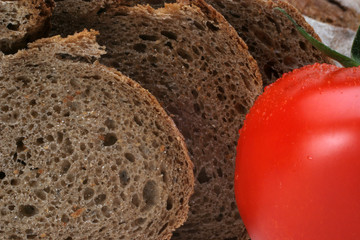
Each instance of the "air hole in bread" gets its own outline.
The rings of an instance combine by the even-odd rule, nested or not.
[[[133,47],[134,50],[140,53],[144,53],[146,49],[146,45],[141,43],[137,43],[139,44],[135,44]]]
[[[63,214],[61,218],[61,222],[64,223],[68,223],[69,221],[69,217],[65,214]]]
[[[242,114],[246,114],[248,110],[247,109],[245,106],[239,103],[235,104],[235,109],[238,113]]]
[[[143,39],[141,40],[150,41],[156,41],[160,38],[158,36],[152,35],[141,34],[140,36],[139,34],[139,38]]]
[[[121,185],[124,186],[128,185],[128,184],[130,180],[130,178],[127,171],[125,170],[121,171],[120,170],[119,176]]]
[[[167,210],[171,210],[173,207],[173,200],[171,196],[170,195],[167,199],[167,203],[166,208]]]
[[[200,30],[203,31],[205,31],[205,26],[202,24],[196,21],[193,22],[195,26],[196,27]]]
[[[169,31],[161,31],[161,34],[166,37],[173,40],[177,40],[177,34],[173,32]]]
[[[72,143],[69,138],[66,138],[64,142],[63,149],[65,152],[66,153],[70,155],[72,155],[74,151],[73,146],[72,148]]]
[[[140,205],[140,200],[137,194],[134,194],[132,197],[132,203],[135,207],[139,207]]]
[[[197,55],[200,55],[200,53],[197,47],[196,46],[192,46],[192,48],[193,52]]]
[[[147,206],[147,207],[151,207],[156,204],[156,203],[158,200],[158,187],[156,182],[152,180],[148,180],[150,181],[147,181],[143,189],[143,198]]]
[[[15,31],[19,30],[20,24],[21,23],[14,23],[16,24],[10,23],[6,26],[7,28],[8,29],[14,31]]]
[[[19,180],[17,179],[11,179],[10,181],[10,185],[15,186],[19,184]]]
[[[61,164],[61,174],[65,174],[70,168],[71,167],[71,163],[67,160],[63,160]]]
[[[36,101],[37,100],[33,99],[29,101],[29,105],[31,106],[35,106],[36,105]]]
[[[20,205],[19,208],[19,215],[22,217],[32,217],[38,213],[38,209],[35,206],[31,205]]]
[[[96,14],[99,15],[100,15],[106,12],[108,10],[105,8],[100,8]]]
[[[112,130],[116,128],[116,124],[115,121],[108,118],[105,122],[105,126],[109,129]]]
[[[306,45],[303,41],[299,41],[299,45],[302,50],[307,51],[307,46]]]
[[[33,110],[30,112],[30,113],[33,118],[37,118],[38,116],[38,112]]]
[[[167,228],[168,224],[168,223],[169,222],[165,223],[159,231],[158,235],[159,235]]]
[[[220,28],[211,22],[209,20],[208,22],[207,20],[206,25],[211,31],[215,31],[214,32],[219,30]]]
[[[84,200],[88,200],[92,198],[94,196],[95,192],[92,188],[85,188],[84,193],[83,191],[83,196]]]
[[[103,141],[104,146],[110,146],[114,145],[117,141],[117,137],[115,133],[107,133],[104,137],[104,143]]]
[[[108,217],[106,218],[110,217],[110,210],[107,206],[103,206],[101,209],[102,214],[106,217]],[[104,226],[101,231],[102,231],[106,228]]]
[[[61,132],[57,132],[57,143],[60,143],[58,144],[62,143],[63,139],[63,133]]]
[[[6,176],[5,172],[1,171],[0,172],[0,180],[4,179]]]
[[[250,91],[254,91],[253,90],[250,83],[248,79],[248,77],[244,76],[241,72],[241,75],[242,79],[245,84],[246,88]]]
[[[9,106],[5,105],[1,107],[1,110],[4,112],[8,112],[10,110]]]
[[[45,143],[43,138],[37,138],[36,141],[36,145],[41,145]]]
[[[142,126],[143,125],[142,122],[138,117],[138,116],[135,115],[134,118],[133,118],[137,125]]]
[[[267,63],[264,66],[264,70],[265,74],[268,79],[276,78],[277,79],[279,78],[279,74],[274,68],[275,63],[271,61]]]
[[[146,222],[146,218],[137,218],[133,223],[133,225],[138,226],[144,224]]]
[[[133,154],[129,153],[125,153],[124,155],[126,159],[130,161],[131,162],[135,162],[135,156]]]
[[[98,195],[97,197],[95,197],[94,201],[96,205],[102,204],[106,199],[107,195],[106,197],[106,194],[102,194]]]
[[[210,181],[211,178],[207,176],[206,171],[204,167],[202,167],[202,168],[198,174],[197,176],[197,180],[198,180],[200,184],[206,183],[206,182]]]
[[[21,152],[25,150],[26,150],[26,148],[23,142],[24,138],[25,139],[24,137],[21,137],[16,140],[17,152]]]
[[[81,151],[85,151],[86,150],[86,146],[85,143],[80,143],[80,149]]]

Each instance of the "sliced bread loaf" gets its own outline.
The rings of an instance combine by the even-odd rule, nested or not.
[[[360,13],[356,12],[353,8],[348,7],[341,3],[341,1],[335,0],[284,0],[291,4],[295,7],[302,13],[307,16],[313,18],[322,22],[345,28],[349,28],[356,31],[359,26],[360,22]]]
[[[165,8],[154,9],[148,6],[109,6],[100,13],[89,16],[92,20],[85,26],[100,31],[98,42],[107,47],[107,53],[99,61],[106,65],[114,67],[134,79],[156,96],[159,101],[171,116],[184,136],[195,167],[195,192],[190,202],[190,211],[188,221],[174,235],[174,239],[223,239],[240,238],[246,233],[236,206],[233,190],[234,164],[238,131],[248,110],[256,97],[262,91],[262,84],[257,64],[247,51],[247,47],[234,30],[220,14],[203,1],[183,1],[176,4],[167,4]]]
[[[189,197],[193,190],[193,177],[192,166],[182,137],[172,121],[152,95],[138,84],[116,71],[94,62],[104,52],[95,42],[95,32],[83,32],[64,39],[57,37],[41,40],[29,45],[29,49],[20,51],[16,55],[3,55],[0,64],[0,225],[0,239],[99,239],[170,239],[173,230],[181,225],[187,217]]]
[[[27,43],[43,36],[48,32],[50,26],[49,23],[50,18],[54,5],[53,0],[35,0],[31,1],[25,0],[20,0],[16,1],[10,0],[0,0],[0,50],[6,54],[15,52],[19,49],[25,47]]]
[[[277,80],[282,74],[305,65],[312,64],[316,62],[332,62],[327,57],[317,50],[304,38],[299,34],[293,25],[283,14],[273,8],[278,6],[284,9],[302,26],[312,35],[319,40],[319,38],[312,28],[304,19],[299,11],[289,4],[280,0],[206,0],[211,4],[222,14],[237,31],[247,44],[252,55],[257,61],[262,75],[265,86]]]

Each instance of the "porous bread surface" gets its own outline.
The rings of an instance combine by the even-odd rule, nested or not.
[[[49,22],[54,5],[53,0],[20,0],[16,1],[10,0],[0,0],[0,51],[7,53],[14,53],[20,48],[25,47],[27,42],[32,41],[45,35],[50,27]]]
[[[336,0],[284,0],[291,4],[295,7],[306,16],[313,18],[319,21],[331,24],[337,26],[351,29],[356,31],[359,25],[360,21],[360,13],[357,13],[357,11],[344,5],[340,2]]]
[[[104,53],[95,43],[95,32],[83,32],[67,39],[55,38],[41,40],[30,46],[28,51],[20,51],[15,55],[2,56],[0,63],[0,231],[0,239],[64,239],[68,240],[85,239],[170,239],[172,231],[186,220],[189,198],[193,188],[192,164],[187,153],[182,136],[176,128],[174,123],[160,106],[154,97],[136,83],[118,72],[97,63],[90,64],[94,59],[84,57],[86,54],[95,58]]]
[[[101,13],[90,17],[97,20],[91,22],[85,27],[97,29],[100,33],[98,40],[100,44],[106,46],[107,54],[100,59],[101,63],[114,67],[138,82],[156,96],[159,101],[173,119],[184,136],[195,167],[195,192],[190,202],[190,211],[188,220],[173,236],[178,239],[223,239],[244,236],[244,227],[236,206],[233,189],[234,166],[238,133],[247,112],[257,95],[261,93],[262,85],[257,65],[248,52],[244,43],[221,15],[203,1],[198,1],[191,5],[185,3],[169,4],[164,8],[154,9],[148,6],[126,7],[122,6],[105,8]]]
[[[308,32],[316,38],[319,39],[317,35],[309,24],[307,24],[301,14],[294,7],[287,3],[279,0],[206,0],[223,15],[236,30],[240,36],[247,44],[250,52],[258,63],[265,86],[275,81],[285,73],[297,68],[317,62],[331,62],[327,57],[317,50],[304,38],[299,34],[291,22],[280,12],[272,8],[278,6],[284,9]]]

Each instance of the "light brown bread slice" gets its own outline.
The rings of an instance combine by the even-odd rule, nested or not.
[[[48,32],[50,26],[49,23],[50,18],[54,5],[53,0],[35,0],[31,1],[27,0],[0,0],[0,51],[7,53],[15,53],[18,49],[26,47],[27,43],[43,36]]]
[[[169,4],[164,8],[154,9],[148,6],[127,7],[123,6],[109,6],[100,13],[92,15],[87,26],[101,31],[97,41],[106,47],[108,53],[99,60],[106,65],[114,67],[138,82],[153,93],[171,116],[184,136],[195,167],[195,191],[190,203],[190,213],[187,222],[174,235],[174,239],[223,239],[240,238],[246,233],[235,203],[233,187],[234,166],[238,133],[247,112],[257,95],[261,93],[262,85],[257,64],[247,51],[247,47],[234,30],[219,13],[203,1],[185,2]]]
[[[264,82],[264,86],[277,80],[282,74],[303,66],[317,62],[332,62],[327,57],[317,50],[304,38],[298,33],[291,22],[281,13],[272,8],[279,6],[284,9],[302,26],[312,35],[319,40],[317,35],[309,24],[307,24],[299,11],[289,4],[280,0],[207,0],[207,2],[213,5],[229,22],[233,26],[249,47],[249,51],[258,63]]]
[[[295,7],[302,13],[307,16],[315,19],[319,21],[331,24],[335,26],[343,27],[345,28],[349,28],[356,31],[359,26],[360,22],[360,14],[355,10],[344,5],[340,1],[336,0],[284,0],[291,4]]]
[[[0,63],[0,231],[1,239],[64,239],[68,240],[85,239],[170,239],[173,230],[181,225],[187,217],[189,197],[193,190],[194,181],[191,163],[182,137],[174,123],[152,95],[138,84],[116,71],[94,62],[104,52],[95,42],[95,32],[83,32],[64,39],[57,37],[40,40],[30,45],[28,50],[23,50],[14,55],[2,56]]]

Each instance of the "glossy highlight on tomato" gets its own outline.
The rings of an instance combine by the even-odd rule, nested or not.
[[[360,240],[360,68],[341,68],[326,64],[316,64],[298,69],[285,75],[273,84],[266,88],[263,94],[257,100],[247,116],[238,141],[235,176],[235,194],[240,214],[252,240]]]

